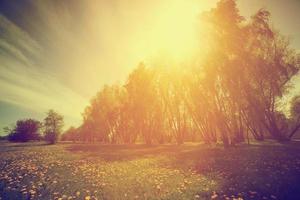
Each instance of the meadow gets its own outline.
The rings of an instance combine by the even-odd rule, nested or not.
[[[140,144],[130,145],[112,145],[75,143],[60,143],[53,145],[48,145],[44,143],[14,143],[0,142],[0,199],[102,199],[240,199],[300,199],[300,147],[298,141],[291,144],[282,144],[269,142],[250,144],[252,145],[242,144],[236,147],[227,149],[220,145],[211,147],[197,143],[189,143],[182,145],[156,145],[148,146]]]

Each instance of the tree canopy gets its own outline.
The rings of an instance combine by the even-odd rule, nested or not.
[[[23,120],[19,120],[17,121],[15,126],[11,129],[7,128],[5,128],[5,132],[6,131],[9,133],[8,138],[10,141],[19,142],[27,142],[31,140],[36,140],[40,139],[40,134],[39,130],[41,126],[41,124],[39,121],[32,119],[25,119]]]
[[[44,134],[45,140],[52,144],[56,143],[59,138],[60,133],[61,134],[64,123],[63,122],[63,116],[59,114],[53,110],[49,110],[45,119],[44,120]]]
[[[207,48],[205,58],[198,62],[188,65],[183,64],[179,67],[175,67],[170,63],[166,63],[162,66],[141,63],[129,76],[125,84],[121,85],[104,86],[102,90],[92,99],[90,104],[83,113],[83,123],[78,129],[78,137],[82,140],[115,143],[131,143],[142,141],[148,144],[157,143],[174,142],[181,144],[185,141],[203,141],[209,144],[220,141],[226,146],[233,145],[251,137],[258,140],[263,140],[267,137],[282,141],[289,140],[299,127],[299,120],[293,124],[278,108],[278,100],[289,91],[291,78],[297,74],[300,66],[298,53],[290,47],[288,39],[273,28],[270,23],[270,13],[264,9],[260,9],[248,20],[241,16],[234,0],[220,0],[214,8],[200,16],[208,25],[206,31],[210,44]],[[299,116],[298,104],[294,103],[293,116]]]

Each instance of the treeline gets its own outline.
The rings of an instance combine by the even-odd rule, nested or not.
[[[49,110],[43,122],[33,119],[26,119],[18,120],[15,125],[12,126],[14,127],[4,127],[4,132],[7,136],[2,138],[14,142],[18,142],[39,141],[44,140],[52,144],[56,143],[59,138],[60,133],[61,135],[63,124],[63,116],[52,110]]]
[[[195,64],[187,66],[177,67],[170,64],[148,66],[141,64],[130,74],[125,84],[121,85],[104,86],[102,90],[92,99],[90,104],[83,113],[83,124],[77,128],[71,128],[63,135],[62,140],[95,141],[109,143],[133,143],[140,141],[150,144],[175,142],[181,144],[185,141],[203,141],[209,144],[220,141],[226,146],[242,142],[249,137],[259,140],[263,140],[268,136],[280,141],[290,140],[299,128],[300,117],[300,102],[298,97],[294,98],[289,117],[278,109],[281,97],[289,90],[291,78],[299,71],[300,63],[299,55],[290,47],[287,39],[274,30],[270,24],[270,14],[267,10],[261,9],[248,20],[241,16],[234,0],[221,0],[214,9],[201,15],[201,19],[207,22],[207,34],[211,45],[205,49],[206,57]]]

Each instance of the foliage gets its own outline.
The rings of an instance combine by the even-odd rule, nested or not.
[[[205,58],[198,62],[180,65],[169,62],[161,63],[160,61],[147,65],[142,63],[130,73],[125,84],[121,85],[104,86],[92,100],[90,104],[83,113],[83,123],[77,130],[77,137],[83,141],[111,143],[128,143],[143,142],[148,144],[172,142],[180,144],[186,141],[200,140],[209,144],[221,142],[226,146],[233,145],[244,141],[246,137],[261,140],[271,138],[281,141],[290,140],[300,126],[300,120],[295,119],[298,115],[296,109],[297,105],[294,103],[293,119],[288,119],[278,108],[278,101],[290,89],[290,81],[300,69],[300,57],[289,45],[289,41],[277,31],[273,29],[270,23],[270,13],[264,9],[260,9],[248,20],[241,16],[234,0],[220,0],[214,8],[202,14],[200,19],[207,24],[207,38],[209,45],[206,50]]]
[[[298,120],[300,117],[300,96],[296,96],[292,99],[291,106],[291,111],[292,119],[294,119]]]
[[[299,130],[300,128],[300,96],[296,96],[292,99],[291,104],[291,109],[290,111],[291,115],[291,119],[289,121],[290,126],[292,127],[288,137],[289,137],[290,140]]]
[[[77,130],[75,127],[71,126],[70,128],[63,133],[61,137],[61,141],[74,141],[72,142],[79,140],[78,128]]]
[[[44,134],[45,140],[52,144],[56,143],[58,139],[60,134],[61,134],[64,123],[63,122],[63,116],[52,110],[49,110],[45,119],[44,120]]]
[[[8,139],[11,141],[18,142],[27,142],[31,140],[36,140],[40,139],[40,135],[39,130],[41,126],[41,124],[39,121],[32,119],[25,119],[23,120],[18,120],[16,123],[15,127],[14,127],[11,129],[7,127],[4,129],[7,131],[9,131]]]

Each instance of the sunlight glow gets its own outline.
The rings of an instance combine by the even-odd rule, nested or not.
[[[165,51],[171,55],[175,59],[181,59],[186,56],[191,54],[194,49],[196,45],[196,32],[195,27],[198,11],[197,7],[187,2],[181,2],[183,1],[175,3],[164,12],[162,12],[156,27],[154,28],[153,33],[153,41],[150,43],[157,48],[161,48],[162,51]]]
[[[175,1],[171,4],[167,4],[161,7],[157,12],[155,22],[153,26],[150,30],[144,30],[143,36],[146,36],[146,38],[140,46],[140,52],[147,52],[145,56],[157,56],[157,54],[164,54],[164,56],[169,56],[173,60],[177,62],[182,61],[186,58],[191,56],[195,51],[199,44],[197,40],[197,36],[199,28],[199,2],[198,4],[192,1]]]

